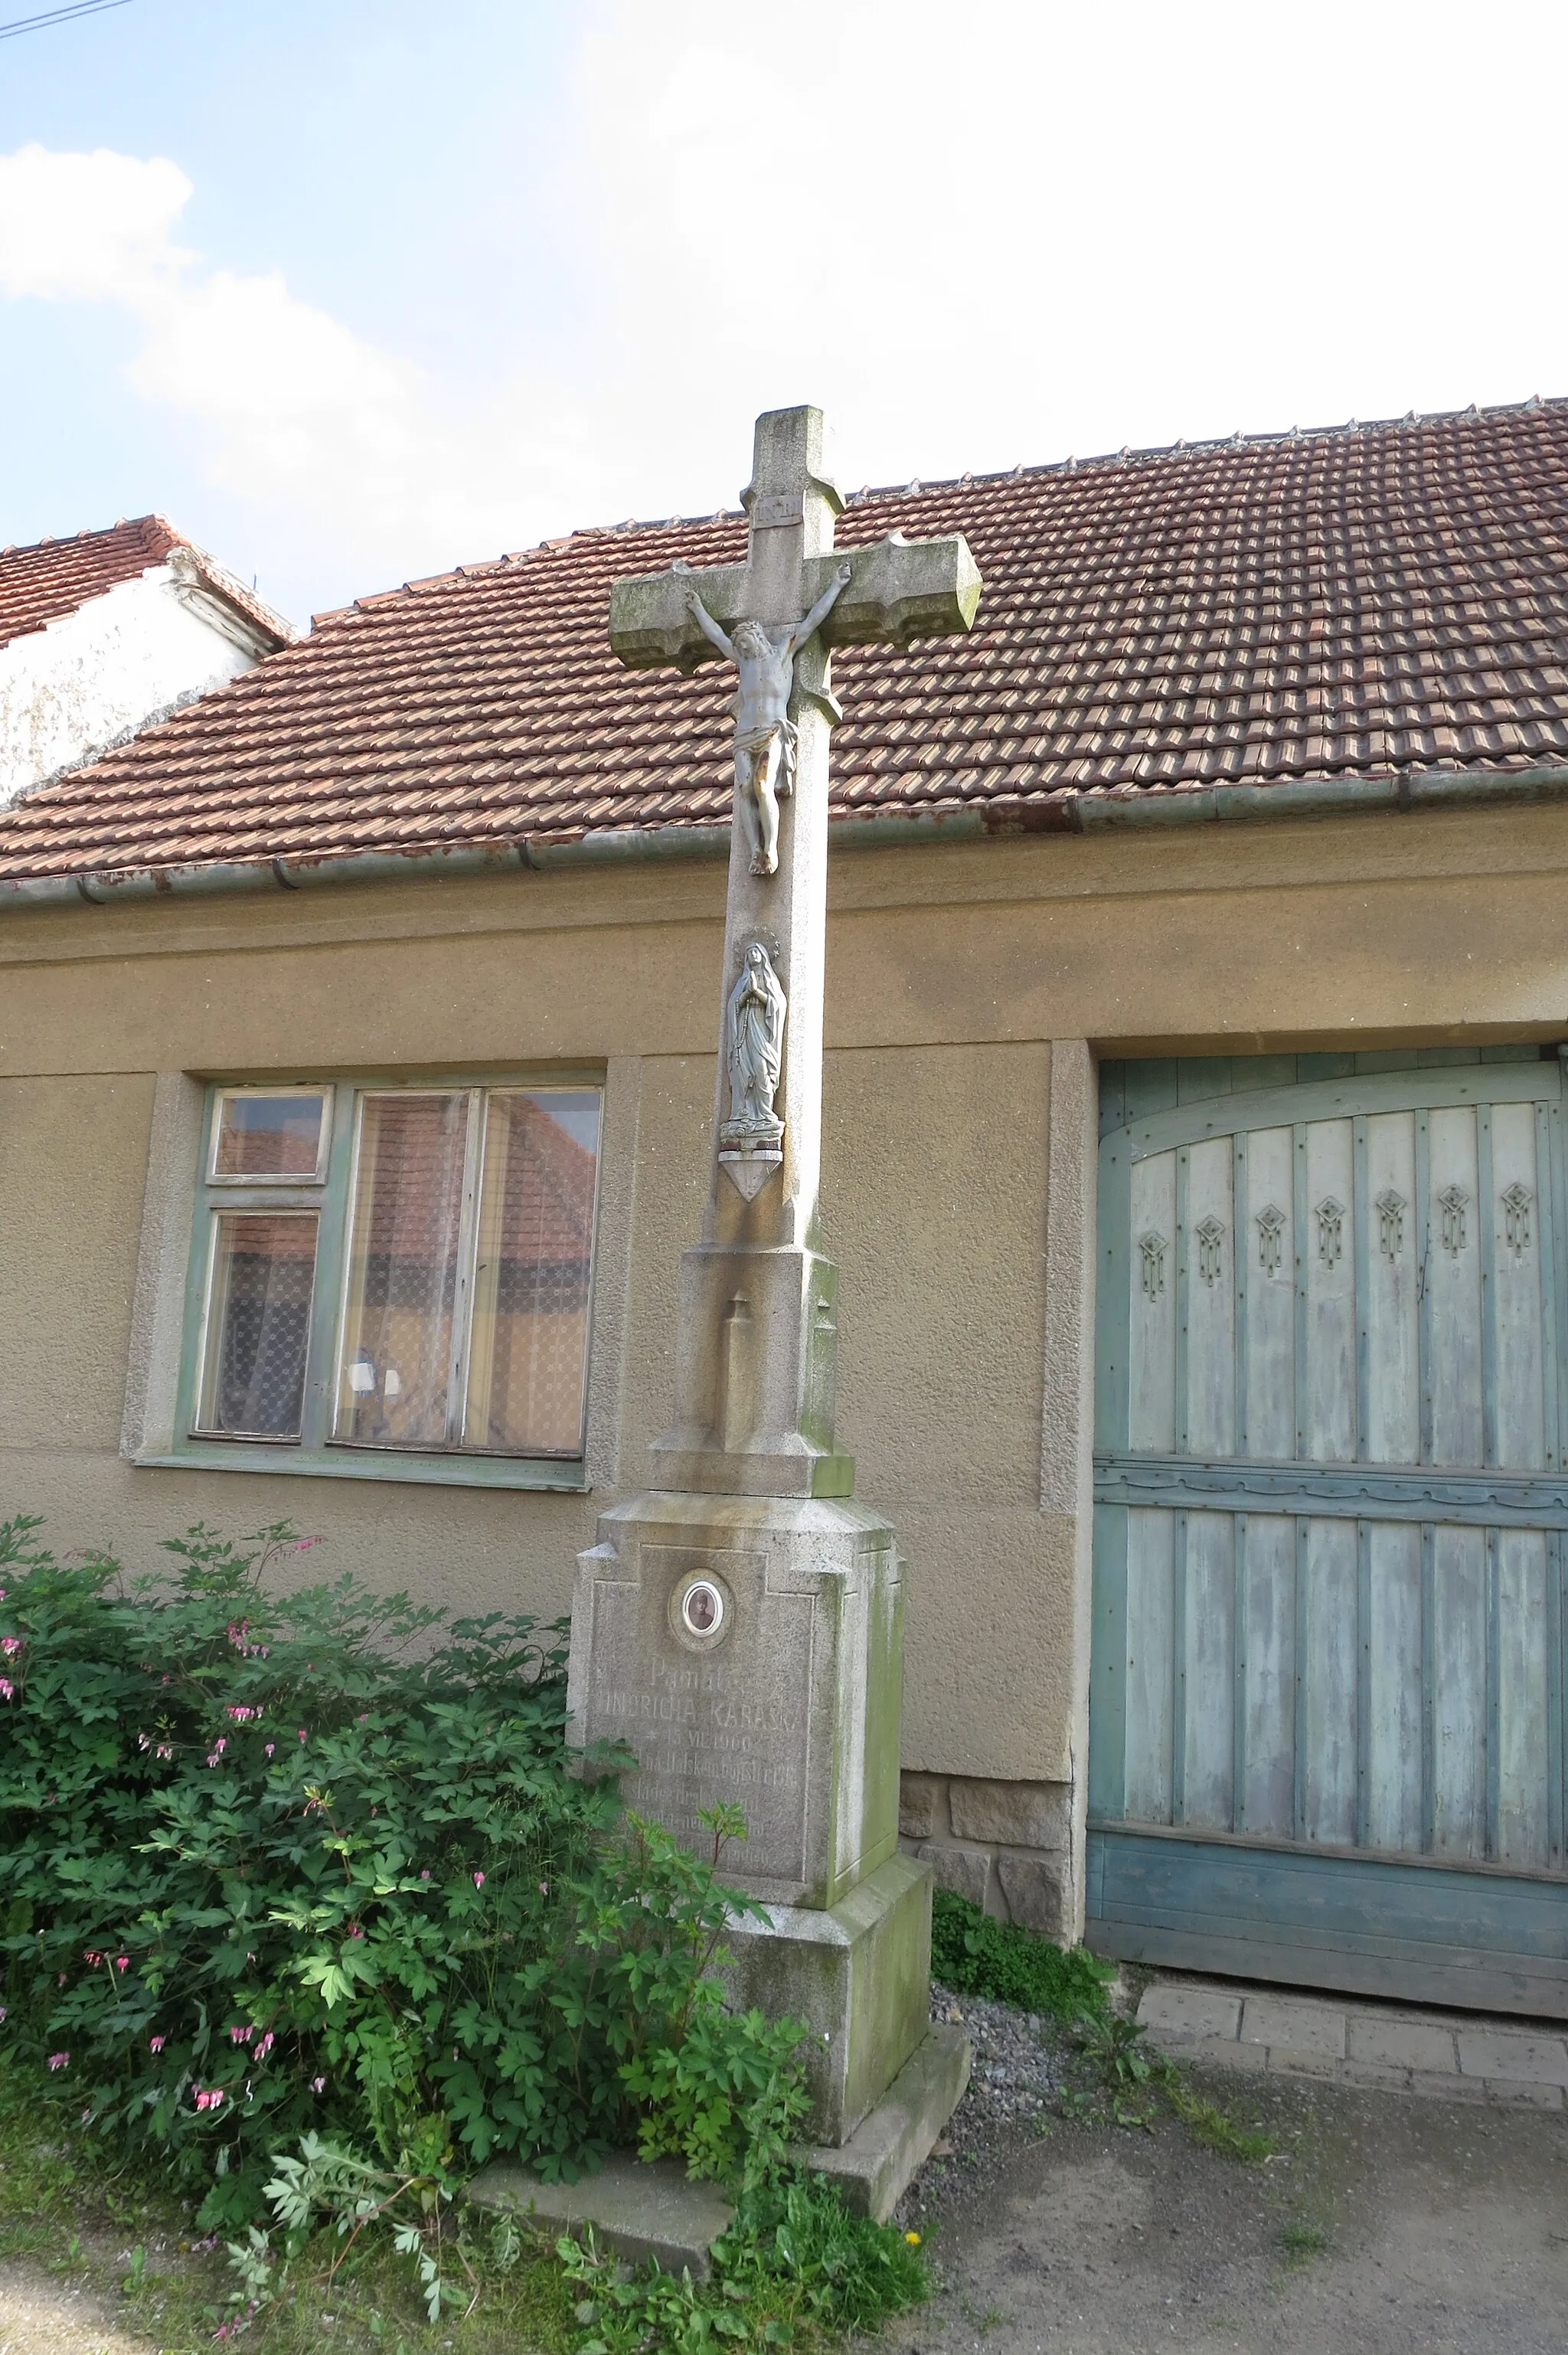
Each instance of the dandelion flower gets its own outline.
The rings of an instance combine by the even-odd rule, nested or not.
[[[907,2244],[913,2247],[919,2246],[921,2240],[921,2234],[916,2231],[912,2230],[906,2232],[904,2237]]]

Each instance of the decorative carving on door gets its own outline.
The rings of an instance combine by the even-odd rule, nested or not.
[[[1379,1216],[1379,1242],[1382,1254],[1393,1264],[1402,1253],[1404,1213],[1408,1206],[1404,1198],[1391,1187],[1383,1190],[1376,1199],[1375,1204]]]
[[[1259,1237],[1259,1263],[1265,1273],[1272,1276],[1279,1272],[1282,1256],[1282,1237],[1286,1222],[1284,1213],[1271,1201],[1257,1214],[1255,1221]]]
[[[1139,1242],[1142,1268],[1142,1287],[1145,1296],[1153,1301],[1163,1293],[1165,1285],[1164,1273],[1167,1242],[1163,1235],[1152,1231],[1142,1235]]]
[[[1194,1231],[1199,1248],[1199,1273],[1205,1285],[1213,1286],[1218,1279],[1221,1272],[1225,1229],[1223,1223],[1211,1215],[1204,1218]]]
[[[1332,1267],[1342,1257],[1342,1234],[1345,1206],[1331,1195],[1326,1197],[1316,1207],[1315,1214],[1319,1223],[1319,1256],[1324,1267]]]
[[[1519,1259],[1529,1247],[1531,1241],[1531,1214],[1533,1197],[1531,1189],[1515,1180],[1499,1196],[1505,1213],[1505,1238],[1507,1248]]]
[[[1465,1189],[1456,1184],[1444,1188],[1437,1198],[1441,1212],[1441,1242],[1445,1252],[1456,1259],[1466,1247],[1467,1231],[1467,1217],[1469,1197]]]

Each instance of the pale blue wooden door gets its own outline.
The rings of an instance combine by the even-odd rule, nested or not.
[[[1563,1752],[1564,1315],[1568,1291],[1558,1060],[1420,1061],[1404,1067],[1304,1077],[1328,1059],[1111,1069],[1102,1120],[1094,1655],[1091,1687],[1089,1941],[1113,1954],[1438,1999],[1568,2013]]]

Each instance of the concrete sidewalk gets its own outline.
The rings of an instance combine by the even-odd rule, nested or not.
[[[1162,1973],[1143,1992],[1136,2015],[1153,2042],[1177,2059],[1209,2067],[1319,2077],[1459,2101],[1505,2103],[1562,2111],[1568,2087],[1568,2030],[1563,2025],[1312,1995],[1226,1980]]]

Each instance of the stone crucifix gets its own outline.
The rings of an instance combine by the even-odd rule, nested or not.
[[[979,602],[981,579],[961,536],[909,543],[895,532],[869,546],[835,550],[834,524],[845,503],[825,471],[821,412],[806,406],[766,413],[756,421],[752,481],[742,496],[749,524],[746,562],[694,570],[683,565],[616,582],[610,597],[609,643],[628,666],[694,668],[718,655],[736,663],[735,806],[728,881],[711,1183],[701,1245],[683,1255],[676,1345],[677,1425],[657,1448],[668,1487],[782,1495],[847,1494],[847,1460],[835,1455],[832,1434],[834,1271],[816,1252],[821,1127],[830,731],[841,714],[829,687],[832,648],[858,642],[895,644],[969,629]]]

